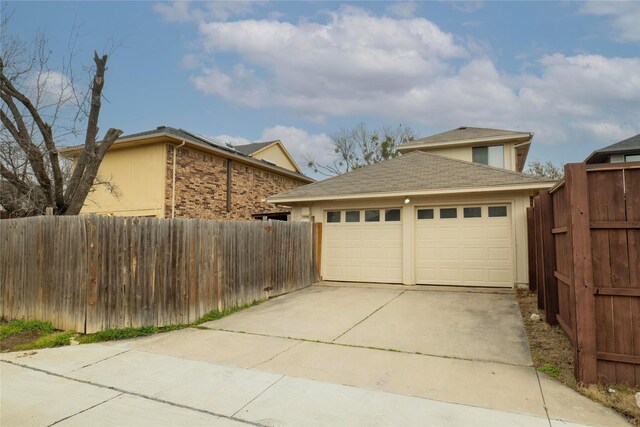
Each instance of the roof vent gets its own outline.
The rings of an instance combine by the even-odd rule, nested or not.
[[[160,125],[162,126],[158,126],[157,129],[158,130],[162,130],[166,128],[166,126],[164,125]]]
[[[468,129],[467,128],[466,126],[465,126],[457,128],[460,130]]]

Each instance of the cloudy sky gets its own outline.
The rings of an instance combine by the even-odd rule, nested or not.
[[[640,133],[640,2],[325,2],[5,2],[11,14],[7,30],[30,41],[39,30],[49,37],[53,66],[66,54],[72,28],[78,28],[77,61],[89,65],[93,50],[116,44],[117,48],[109,62],[101,128],[118,127],[131,134],[166,124],[232,143],[281,139],[300,163],[306,155],[325,161],[331,154],[328,134],[364,122],[372,128],[402,124],[412,127],[420,137],[462,126],[492,127],[536,132],[529,159],[551,160],[557,163],[579,161],[596,148]]]

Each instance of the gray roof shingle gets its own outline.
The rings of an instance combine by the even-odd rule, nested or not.
[[[407,154],[318,182],[297,188],[291,191],[273,196],[269,201],[296,201],[293,199],[329,199],[336,196],[341,196],[386,193],[398,193],[402,192],[413,193],[424,191],[517,185],[541,184],[541,188],[554,181],[522,173],[445,157],[420,151],[413,151]]]
[[[243,145],[238,145],[232,147],[241,154],[249,156],[258,151],[276,142],[275,139],[274,141],[256,142]]]
[[[399,146],[399,150],[416,146],[420,146],[425,144],[450,142],[473,139],[480,139],[496,137],[502,138],[505,137],[522,137],[533,134],[530,132],[523,132],[507,130],[472,127],[460,127],[458,128],[408,142]]]

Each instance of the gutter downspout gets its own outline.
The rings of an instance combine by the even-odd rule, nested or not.
[[[176,190],[175,192],[176,178],[176,162],[177,150],[182,147],[187,143],[184,139],[179,145],[174,148],[172,164],[172,203],[171,218],[175,218],[175,196]]]

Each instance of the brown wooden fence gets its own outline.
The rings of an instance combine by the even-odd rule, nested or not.
[[[232,307],[299,289],[311,285],[318,274],[315,270],[314,225],[309,223],[270,221],[245,222],[87,216],[68,217],[45,216],[0,221],[0,315],[9,318],[31,318],[52,322],[56,328],[87,333],[113,328],[190,323],[212,310]]]
[[[531,288],[537,289],[539,307],[545,310],[546,319],[549,324],[559,324],[571,340],[574,350],[576,378],[583,383],[623,383],[635,386],[640,385],[640,163],[598,165],[570,164],[565,166],[565,181],[549,191],[543,191],[534,198],[534,206],[529,209],[529,259],[535,263],[530,275]]]

